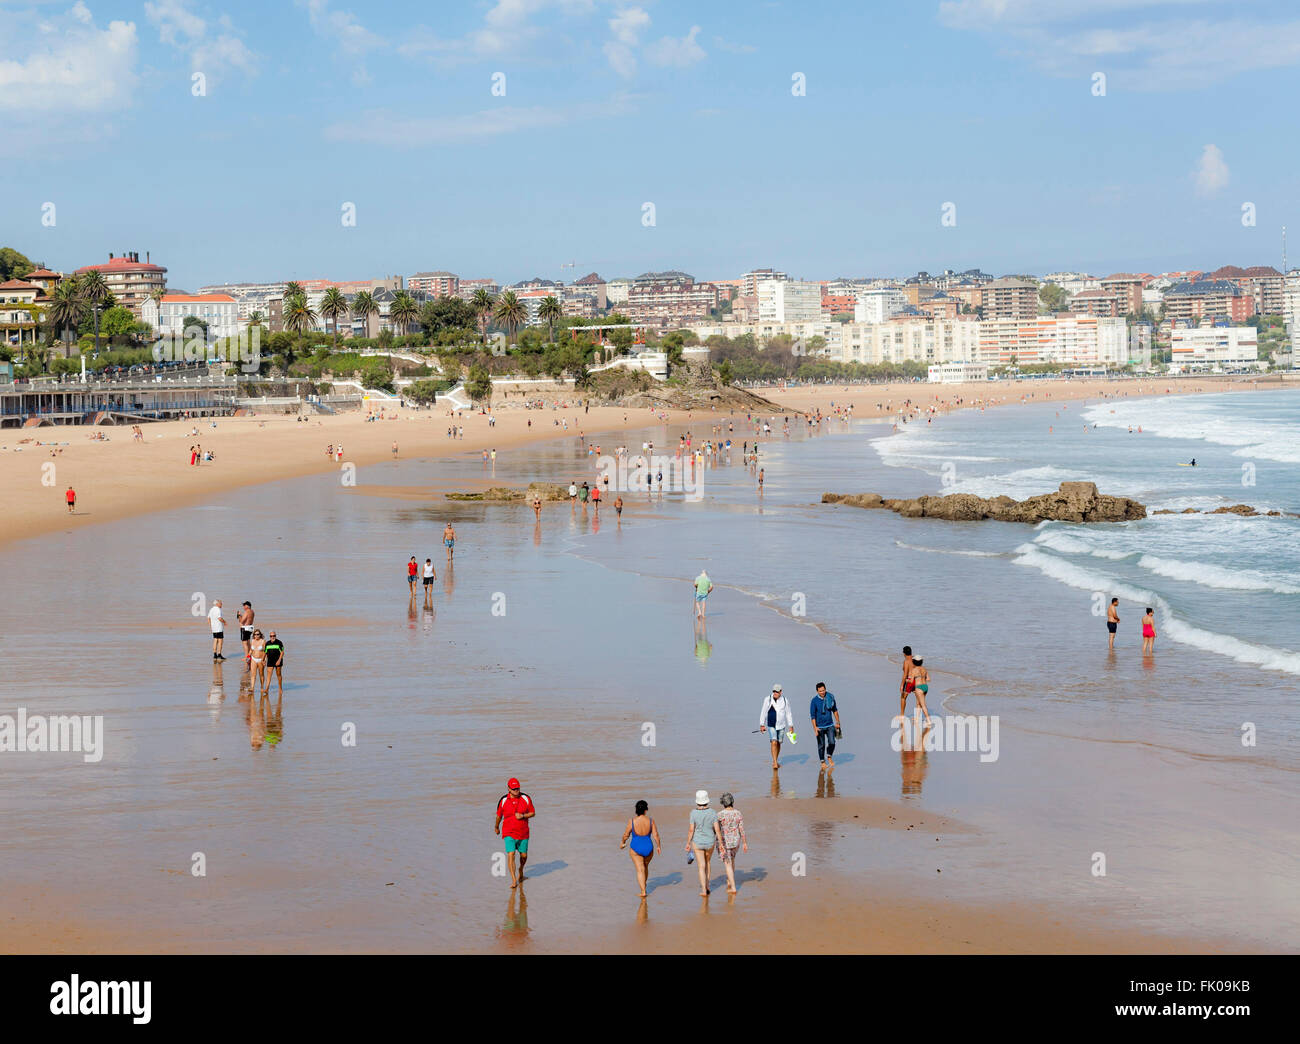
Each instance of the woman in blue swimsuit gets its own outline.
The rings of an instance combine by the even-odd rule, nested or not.
[[[628,848],[630,842],[630,855],[635,867],[641,896],[645,898],[649,864],[655,852],[662,850],[660,839],[655,822],[648,814],[648,802],[639,799],[636,803],[634,817],[630,819],[624,833],[620,847]]]

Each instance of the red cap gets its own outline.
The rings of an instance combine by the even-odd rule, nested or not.
[[[507,783],[508,789],[519,789],[520,785],[519,780],[515,778],[511,778]]]

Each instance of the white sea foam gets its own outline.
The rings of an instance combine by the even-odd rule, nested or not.
[[[907,549],[930,553],[975,557],[1007,557],[1007,553],[1001,552],[959,549],[946,549],[926,547],[907,543],[896,539],[894,542],[896,546]]]
[[[1090,591],[1102,591],[1109,595],[1151,606],[1157,609],[1158,634],[1175,642],[1188,645],[1238,661],[1300,676],[1300,653],[1244,641],[1235,637],[1202,629],[1174,618],[1168,602],[1153,592],[1127,583],[1049,554],[1033,544],[1024,544],[1017,548],[1018,555],[1014,563],[1035,568],[1045,575],[1074,588]]]
[[[1180,395],[1178,398],[1144,399],[1123,402],[1110,400],[1088,407],[1084,413],[1084,418],[1103,427],[1142,429],[1143,433],[1161,438],[1193,440],[1234,447],[1233,456],[1289,463],[1300,463],[1300,425],[1288,421],[1254,419],[1240,400],[1229,402],[1220,397],[1191,400]]]
[[[1159,557],[1147,554],[1141,557],[1137,563],[1140,567],[1162,576],[1192,582],[1202,586],[1225,590],[1258,591],[1268,591],[1280,594],[1300,594],[1300,585],[1250,570],[1229,568],[1202,562]]]

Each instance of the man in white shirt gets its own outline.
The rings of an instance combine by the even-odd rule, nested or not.
[[[759,732],[767,735],[770,741],[773,769],[779,769],[779,756],[782,739],[788,731],[793,735],[794,723],[793,712],[788,701],[783,697],[782,686],[776,683],[769,696],[765,698],[760,714],[760,727]]]
[[[213,657],[214,661],[226,659],[222,653],[225,620],[222,614],[222,600],[216,600],[208,613],[213,637]]]

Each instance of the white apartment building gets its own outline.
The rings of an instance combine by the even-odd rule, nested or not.
[[[1100,317],[1081,314],[1063,314],[1024,319],[1004,318],[980,321],[978,361],[991,365],[1011,365],[1047,363],[1124,366],[1129,361],[1128,324],[1124,317]]]
[[[160,304],[149,298],[142,307],[142,319],[164,335],[185,336],[184,319],[193,316],[208,323],[208,340],[236,336],[241,328],[236,300],[230,294],[165,294]]]
[[[741,283],[739,290],[741,296],[756,296],[758,283],[769,280],[786,280],[790,277],[783,272],[768,268],[749,271],[740,277]]]
[[[988,367],[982,364],[964,363],[943,363],[928,366],[928,382],[933,383],[956,384],[962,383],[984,381],[988,379]]]
[[[606,282],[606,301],[610,307],[627,306],[630,290],[633,280],[629,279],[616,279]]]
[[[1252,366],[1258,363],[1257,330],[1249,326],[1204,326],[1189,328],[1179,326],[1171,331],[1171,348],[1172,362],[1175,367]]]
[[[1293,269],[1285,275],[1283,291],[1283,314],[1286,327],[1293,346],[1297,344],[1297,338],[1300,333],[1300,269]]]
[[[228,295],[236,301],[238,318],[247,320],[253,311],[268,312],[268,303],[273,298],[283,297],[285,282],[221,284],[199,287],[196,295],[203,296],[218,294]]]
[[[813,282],[801,282],[784,279],[765,279],[757,283],[757,294],[759,310],[759,320],[780,323],[794,323],[815,321],[821,319],[821,284]]]
[[[891,287],[864,289],[857,292],[854,314],[854,321],[860,323],[883,323],[892,316],[902,311],[908,305],[907,296],[903,289]]]
[[[1056,272],[1044,276],[1042,282],[1055,284],[1060,286],[1072,296],[1084,290],[1101,289],[1101,280],[1086,273],[1074,272]]]

